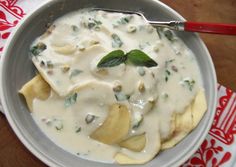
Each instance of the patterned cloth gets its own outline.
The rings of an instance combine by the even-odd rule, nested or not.
[[[236,153],[233,151],[236,150],[236,142],[234,139],[236,132],[236,94],[223,86],[219,85],[218,88],[218,104],[216,109],[216,113],[213,124],[206,138],[200,147],[192,157],[186,162],[180,166],[185,167],[217,167],[221,166],[228,167],[236,166]],[[0,56],[3,49],[4,45],[11,32],[17,24],[25,15],[33,10],[41,4],[48,0],[0,0]]]

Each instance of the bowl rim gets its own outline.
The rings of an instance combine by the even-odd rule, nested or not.
[[[4,97],[3,79],[4,77],[4,67],[5,67],[4,63],[6,60],[6,55],[10,55],[8,53],[11,49],[11,43],[15,38],[20,31],[24,26],[30,19],[32,16],[42,12],[43,11],[45,7],[49,7],[52,4],[57,3],[56,1],[61,1],[59,0],[54,1],[50,0],[49,1],[45,1],[41,3],[38,7],[27,14],[17,25],[11,33],[5,45],[2,56],[0,62],[0,97],[3,109],[4,109],[4,113],[11,127],[17,136],[26,148],[39,159],[44,163],[50,166],[55,166],[60,165],[52,159],[48,157],[25,138],[25,137],[18,126],[16,124],[13,118],[11,117],[7,103]],[[212,98],[213,100],[212,105],[215,109],[207,109],[211,111],[211,116],[209,120],[208,118],[208,123],[204,130],[199,136],[197,143],[195,143],[194,147],[191,148],[191,151],[189,151],[181,157],[180,158],[180,159],[173,165],[178,166],[185,162],[196,151],[206,137],[209,131],[212,124],[214,118],[217,99],[217,79],[215,70],[213,62],[209,52],[206,46],[200,37],[197,33],[194,33],[199,42],[203,49],[209,61],[209,68],[213,74],[212,79],[212,83],[214,87],[215,92],[212,92]],[[185,21],[185,20],[180,14],[170,7],[162,2],[158,0],[151,0],[167,10],[171,12],[182,20]]]

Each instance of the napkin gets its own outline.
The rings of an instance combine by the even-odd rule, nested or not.
[[[229,89],[219,84],[218,87],[218,102],[214,119],[212,126],[206,138],[201,145],[197,151],[191,157],[188,161],[181,165],[181,167],[217,167],[221,166],[228,167],[236,166],[236,154],[234,150],[236,150],[236,142],[233,137],[236,137],[236,93]],[[4,45],[11,32],[23,17],[27,16],[27,13],[32,12],[41,5],[50,0],[0,0],[0,54],[1,56],[4,46]]]

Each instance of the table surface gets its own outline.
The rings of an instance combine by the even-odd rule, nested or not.
[[[165,3],[174,9],[187,19],[187,20],[203,22],[217,22],[232,23],[236,24],[236,0],[217,0],[219,1],[211,0],[191,0],[191,4],[189,0],[160,0]],[[209,50],[216,68],[218,83],[219,83],[235,91],[236,91],[236,36],[229,36],[206,34],[200,34],[202,38]],[[31,166],[38,167],[42,167],[46,166],[26,149],[16,136],[10,127],[4,115],[0,113],[0,167],[26,167]]]

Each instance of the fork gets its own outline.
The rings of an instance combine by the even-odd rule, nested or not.
[[[163,27],[168,28],[172,30],[181,31],[197,32],[204,33],[216,34],[227,35],[236,35],[236,24],[231,24],[215,23],[201,22],[181,21],[153,21],[149,20],[140,12],[129,11],[123,10],[108,9],[100,8],[93,8],[93,10],[100,10],[110,12],[116,12],[130,14],[136,14],[140,16],[146,21],[150,24],[155,27]]]

